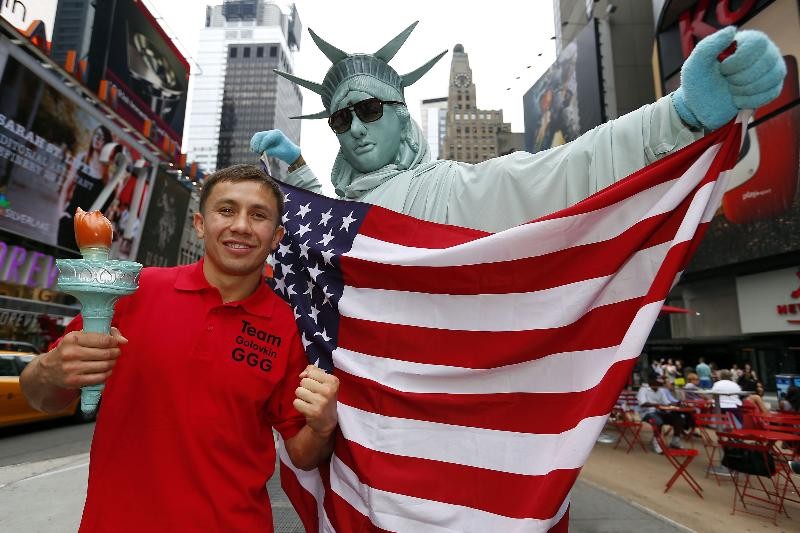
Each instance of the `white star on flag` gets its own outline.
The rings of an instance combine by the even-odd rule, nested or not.
[[[316,280],[319,275],[323,273],[323,270],[319,269],[318,266],[315,265],[308,268],[308,271],[313,279]]]
[[[323,246],[327,246],[330,241],[334,238],[330,229],[329,232],[323,235],[322,240],[317,244],[322,244]]]
[[[302,237],[303,235],[311,230],[310,226],[303,224],[305,225],[300,225],[299,229],[297,231],[298,236]]]
[[[298,215],[299,215],[301,219],[310,211],[310,203],[306,203],[308,204],[302,205],[299,208]]]
[[[281,243],[279,243],[279,250],[278,248],[277,254],[282,255],[280,256],[285,256],[291,252],[290,246],[288,244],[284,245],[281,241]]]
[[[277,278],[276,276],[275,281],[275,289],[276,291],[285,292],[286,287],[285,282],[285,278]]]
[[[343,217],[342,227],[341,225],[340,229],[344,229],[349,232],[349,225],[356,221],[352,216],[355,213],[352,211],[346,216],[348,217]]]
[[[328,336],[326,331],[324,327],[321,333],[320,331],[314,333],[315,336],[320,336],[326,342],[331,340],[331,337]]]
[[[321,215],[321,218],[320,225],[325,226],[326,226],[332,216],[332,209],[329,209],[329,210]]]
[[[327,250],[329,251],[322,251],[320,252],[323,257],[325,263],[329,265],[332,265],[332,258],[335,254],[336,253],[332,250]]]
[[[300,257],[302,258],[309,259],[308,252],[309,248],[308,244],[309,240],[307,240],[303,243],[299,243],[300,249]]]

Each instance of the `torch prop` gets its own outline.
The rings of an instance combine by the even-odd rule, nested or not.
[[[115,303],[120,297],[131,294],[138,288],[138,281],[142,265],[135,262],[109,259],[113,230],[110,222],[98,211],[85,212],[79,208],[74,216],[76,239],[82,255],[82,259],[58,259],[56,263],[59,271],[57,283],[58,289],[79,299],[84,326],[82,331],[109,334]],[[89,416],[97,410],[103,388],[102,384],[81,388],[81,411]]]

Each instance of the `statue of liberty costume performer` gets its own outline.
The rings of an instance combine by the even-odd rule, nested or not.
[[[310,32],[317,45],[333,64],[320,85],[285,73],[279,74],[321,95],[325,110],[303,118],[327,118],[341,146],[330,177],[340,197],[374,204],[426,220],[497,232],[567,207],[702,136],[703,129],[718,128],[734,117],[740,108],[755,108],[778,96],[786,72],[780,53],[764,34],[726,28],[703,40],[686,62],[682,75],[683,85],[676,92],[638,110],[596,128],[571,143],[536,154],[519,152],[472,165],[453,161],[432,161],[420,129],[408,114],[402,89],[414,83],[442,57],[443,52],[409,74],[400,75],[388,64],[413,30],[413,24],[374,54],[347,54]],[[365,514],[373,524],[394,530],[392,518],[409,514],[408,521],[396,521],[408,530],[481,530],[480,525],[470,523],[471,528],[453,527],[458,506],[425,507],[424,500],[382,499],[379,489],[348,484],[348,476],[342,476],[339,481],[358,503],[358,514]],[[286,183],[319,192],[322,185],[300,155],[300,149],[276,129],[255,134],[251,142],[252,151],[276,157],[290,164]],[[717,58],[736,38],[737,50],[722,62]],[[318,529],[328,531],[330,526],[323,518]]]
[[[741,108],[753,109],[774,99],[780,92],[786,70],[779,50],[764,33],[726,28],[700,41],[682,68],[682,85],[678,90],[644,107],[597,127],[570,143],[535,154],[517,152],[475,164],[444,160],[431,161],[428,146],[418,125],[409,114],[402,91],[423,76],[446,52],[441,53],[409,74],[400,75],[388,64],[416,26],[415,22],[374,54],[348,54],[330,44],[309,29],[312,39],[333,64],[320,85],[276,70],[282,76],[322,96],[323,112],[294,118],[328,119],[341,146],[330,176],[338,196],[370,203],[426,220],[497,232],[572,205],[669,153],[685,146],[702,136],[704,129],[716,129],[732,119]],[[250,143],[254,152],[274,156],[290,164],[286,183],[320,193],[320,182],[301,157],[299,148],[277,129],[256,133]],[[737,50],[721,62],[718,57],[735,42]]]

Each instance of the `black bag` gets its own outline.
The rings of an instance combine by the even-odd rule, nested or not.
[[[774,460],[771,454],[766,454],[766,462],[764,453],[756,450],[751,450],[732,447],[724,448],[724,454],[721,463],[730,470],[758,476],[771,477],[775,474],[776,470]]]

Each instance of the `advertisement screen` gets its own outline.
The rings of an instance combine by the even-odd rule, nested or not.
[[[34,21],[39,20],[43,22],[48,40],[52,40],[53,23],[54,23],[58,0],[0,0],[0,16],[6,20],[22,32],[26,32]]]
[[[87,210],[101,210],[114,223],[117,257],[126,258],[134,247],[137,214],[130,213],[132,205],[140,205],[144,187],[137,187],[138,175],[134,164],[139,155],[122,143],[94,114],[65,96],[12,56],[9,56],[0,78],[0,219],[0,228],[51,245],[77,251],[73,227],[73,216],[77,207]]]
[[[137,255],[137,261],[147,266],[177,266],[180,249],[181,239],[190,201],[191,192],[163,170],[158,169]]]
[[[151,136],[160,147],[164,135],[180,143],[182,136],[186,107],[189,72],[189,65],[141,2],[132,0],[118,0],[114,2],[98,2],[89,55],[90,75],[90,85],[99,84],[101,78],[109,80],[118,89],[113,96],[112,107],[136,128],[141,130],[145,120],[151,120],[154,126]]]
[[[687,271],[697,271],[783,253],[800,249],[800,76],[798,72],[798,59],[800,55],[800,13],[795,0],[777,0],[741,25],[743,29],[756,29],[765,32],[774,40],[784,55],[787,73],[782,92],[775,101],[755,111],[737,166],[733,170],[720,210],[709,226],[707,234]]]
[[[569,142],[603,122],[603,105],[601,99],[601,81],[598,60],[596,23],[589,23],[579,34],[574,41],[564,48],[556,61],[523,96],[523,104],[525,128],[525,150],[533,153]]]

